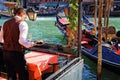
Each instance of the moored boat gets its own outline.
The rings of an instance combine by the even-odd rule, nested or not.
[[[119,36],[116,36],[116,32],[115,27],[111,26],[110,25],[108,32],[109,43],[103,41],[102,48],[102,62],[104,67],[108,67],[106,68],[109,69],[113,71],[117,71],[119,74],[120,68],[120,51],[119,46],[116,50],[114,47],[116,47],[115,44],[111,45],[113,44],[109,44],[112,40],[113,38],[116,39],[118,39]],[[81,30],[83,31],[82,36],[82,40],[81,45],[82,43],[82,49],[81,49],[84,55],[88,56],[90,58],[94,61],[97,62],[98,58],[98,42],[97,37],[93,35],[88,32],[86,31],[88,30]],[[65,37],[67,38],[67,34],[66,36],[67,32],[66,29],[68,24],[63,24],[63,22],[66,23],[67,21],[63,18],[65,20],[60,21],[60,20],[62,17],[59,18],[59,16],[56,17],[58,18],[57,21],[54,23],[56,23],[58,28],[60,29],[64,36]],[[105,38],[105,34],[103,33],[106,33],[105,28],[102,29],[104,29],[102,34]],[[84,17],[86,16],[83,16],[83,19],[85,19]],[[113,41],[112,43],[115,43],[114,40]],[[85,23],[86,21],[87,20],[84,20]],[[90,24],[88,22],[86,23]],[[89,32],[91,30],[90,28]],[[87,22],[88,21],[89,21],[88,19]],[[92,26],[91,28],[93,28]],[[118,46],[118,43],[117,44]]]
[[[103,40],[102,45],[102,62],[104,67],[106,67],[106,68],[111,70],[112,71],[119,73],[120,69],[120,53],[119,55],[120,50],[119,47],[117,51],[114,47],[113,49],[113,46],[115,47],[115,46],[105,42]],[[94,37],[90,37],[90,35],[92,34],[84,34],[86,35],[82,34],[83,35],[85,36],[83,37],[82,38],[82,50],[83,54],[87,56],[94,61],[97,62],[98,56],[98,42],[96,38]],[[89,37],[87,37],[88,35]]]

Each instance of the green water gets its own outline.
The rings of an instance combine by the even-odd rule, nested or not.
[[[52,17],[47,18],[49,17],[45,18],[41,17],[35,21],[27,21],[28,23],[28,25],[30,29],[29,28],[29,33],[33,35],[33,40],[43,39],[45,41],[49,43],[64,44],[66,44],[66,42],[64,38],[61,34],[60,30],[58,30],[58,29],[55,25],[54,27],[55,19],[56,18]]]
[[[32,34],[32,40],[34,41],[40,39],[42,39],[49,43],[60,44],[64,44],[65,46],[66,42],[60,31],[57,27],[54,26],[55,18],[56,17],[38,17],[40,18],[35,21],[31,21],[27,20],[27,21],[29,28],[29,34]],[[95,63],[86,57],[85,56],[81,56],[84,58],[85,62],[83,73],[82,80],[96,80],[96,63]],[[102,80],[120,80],[120,75],[119,75],[108,70],[104,68],[102,68]],[[120,27],[120,21],[119,23],[120,19],[119,21],[120,18],[110,18],[110,22],[109,25],[114,26],[116,26],[117,31],[120,30],[119,25]],[[0,18],[0,25],[2,25],[4,21],[5,21],[9,18],[5,18],[3,16],[1,20]]]
[[[113,17],[109,19],[109,26],[115,26],[116,27],[116,31],[120,30],[120,17],[113,18]]]

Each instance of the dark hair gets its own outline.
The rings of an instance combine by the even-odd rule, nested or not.
[[[24,13],[22,12],[26,12],[24,8],[17,8],[16,10],[15,8],[14,15]]]

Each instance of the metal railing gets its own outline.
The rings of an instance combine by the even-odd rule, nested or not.
[[[74,59],[69,63],[59,70],[44,80],[82,80],[82,71],[83,73],[84,60],[79,58],[76,58]]]

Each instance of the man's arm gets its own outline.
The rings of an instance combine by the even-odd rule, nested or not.
[[[25,47],[28,48],[35,46],[35,43],[33,42],[29,42],[27,39],[28,30],[28,26],[26,22],[24,21],[22,21],[19,25],[20,34],[19,37],[19,43]]]
[[[3,44],[4,40],[3,42],[3,27],[1,27],[0,32],[0,44]]]

